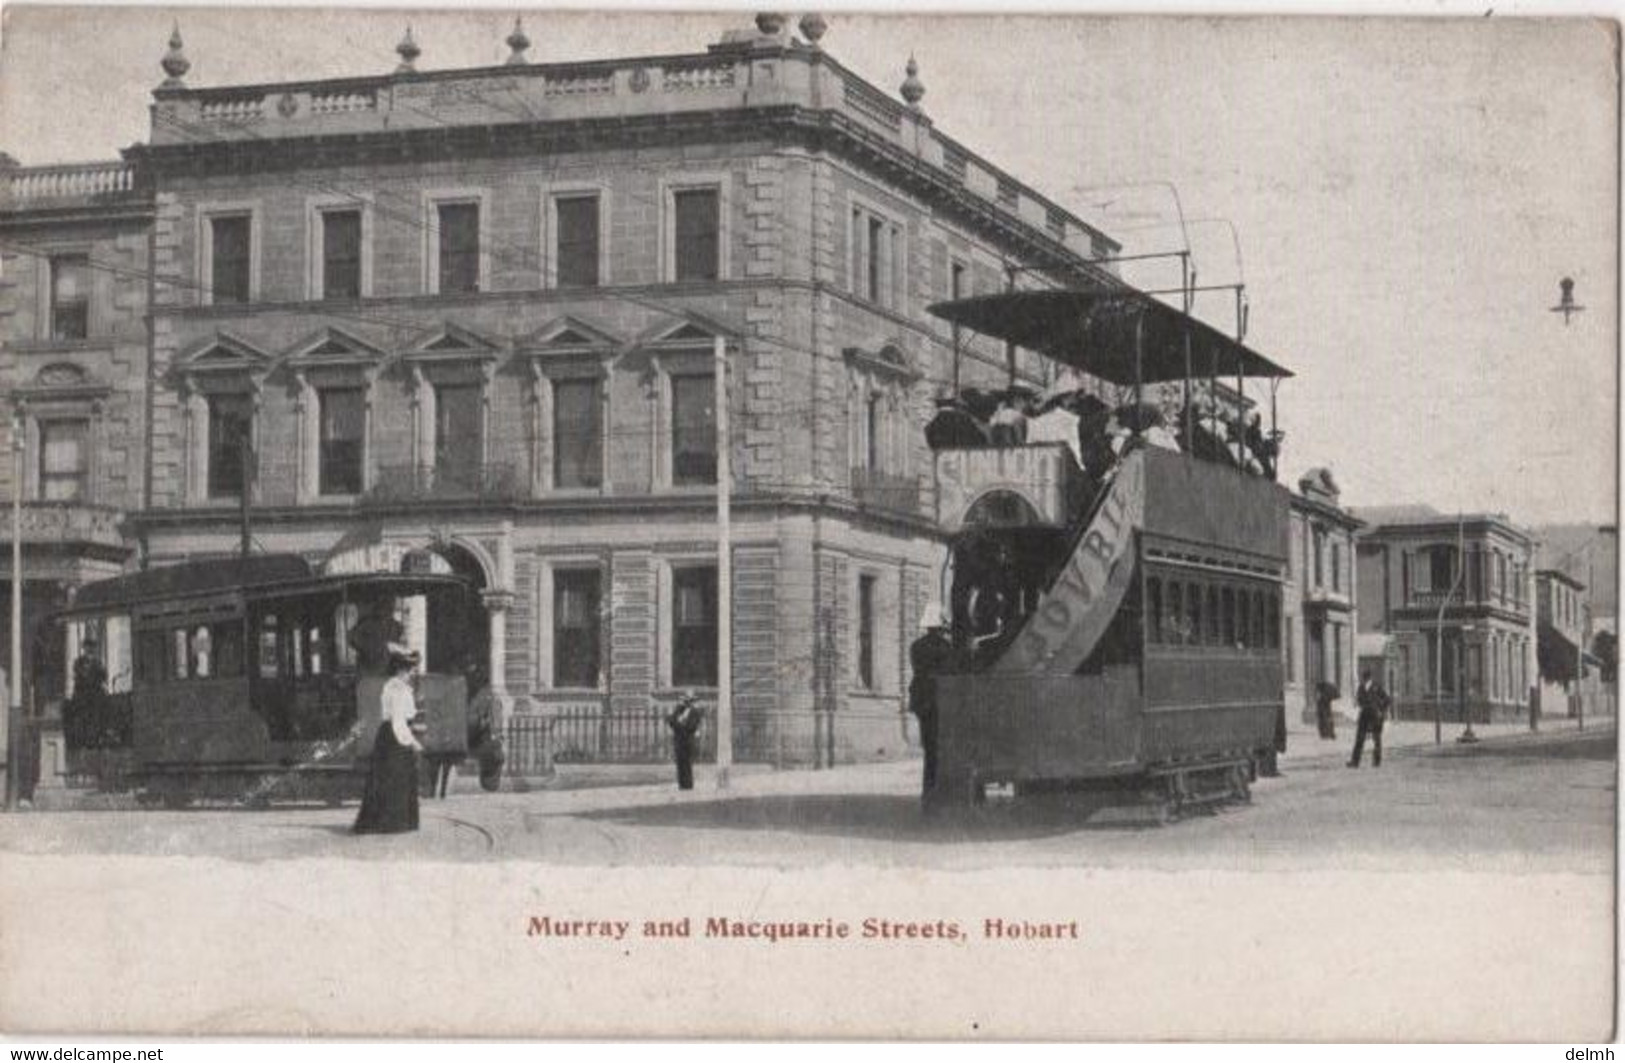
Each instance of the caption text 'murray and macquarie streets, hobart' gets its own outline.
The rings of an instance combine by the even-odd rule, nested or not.
[[[974,934],[982,939],[1021,941],[1077,941],[1082,937],[1077,920],[1039,921],[993,917],[981,919],[973,928],[953,919],[898,920],[871,916],[855,921],[830,918],[773,920],[742,919],[718,916],[642,920],[566,918],[532,915],[526,920],[526,937],[605,940],[619,942],[630,938],[667,939],[707,938],[760,940],[773,943],[790,940],[968,941]]]

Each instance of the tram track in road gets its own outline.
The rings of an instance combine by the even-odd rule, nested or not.
[[[478,824],[457,817],[435,813],[430,813],[431,817],[451,824],[456,827],[464,828],[475,832],[483,839],[487,852],[494,852],[496,848],[496,838],[492,831]]]

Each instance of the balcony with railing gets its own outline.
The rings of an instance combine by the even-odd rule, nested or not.
[[[137,187],[135,167],[123,161],[103,162],[0,169],[0,211],[48,210],[79,206],[122,205],[141,202],[144,195]]]
[[[363,505],[393,505],[443,501],[474,502],[505,502],[517,500],[525,495],[524,481],[517,468],[512,463],[472,463],[452,465],[392,465],[379,467],[373,486],[361,497]]]
[[[860,507],[876,511],[911,516],[923,514],[921,477],[878,470],[856,465],[850,469],[852,498]]]

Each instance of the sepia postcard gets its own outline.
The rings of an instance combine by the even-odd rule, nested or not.
[[[0,1031],[12,1036],[1600,1042],[1614,1037],[1616,989],[1620,31],[1610,18],[1275,16],[7,5],[0,30],[0,511],[5,812],[0,813]]]

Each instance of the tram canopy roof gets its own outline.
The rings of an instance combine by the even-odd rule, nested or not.
[[[78,590],[70,606],[58,614],[65,617],[117,613],[154,602],[240,593],[255,599],[340,592],[348,586],[361,584],[403,598],[450,586],[467,587],[467,581],[453,575],[367,572],[338,575],[317,575],[303,556],[276,554],[200,561],[154,568],[87,584]]]
[[[1210,326],[1146,294],[1128,289],[1110,290],[1036,290],[1005,292],[938,303],[927,307],[931,313],[951,323],[1033,350],[1111,383],[1125,385],[1183,380],[1187,375],[1184,336],[1190,336],[1190,376],[1286,378],[1294,374]],[[1136,373],[1136,322],[1141,324],[1140,371]]]

